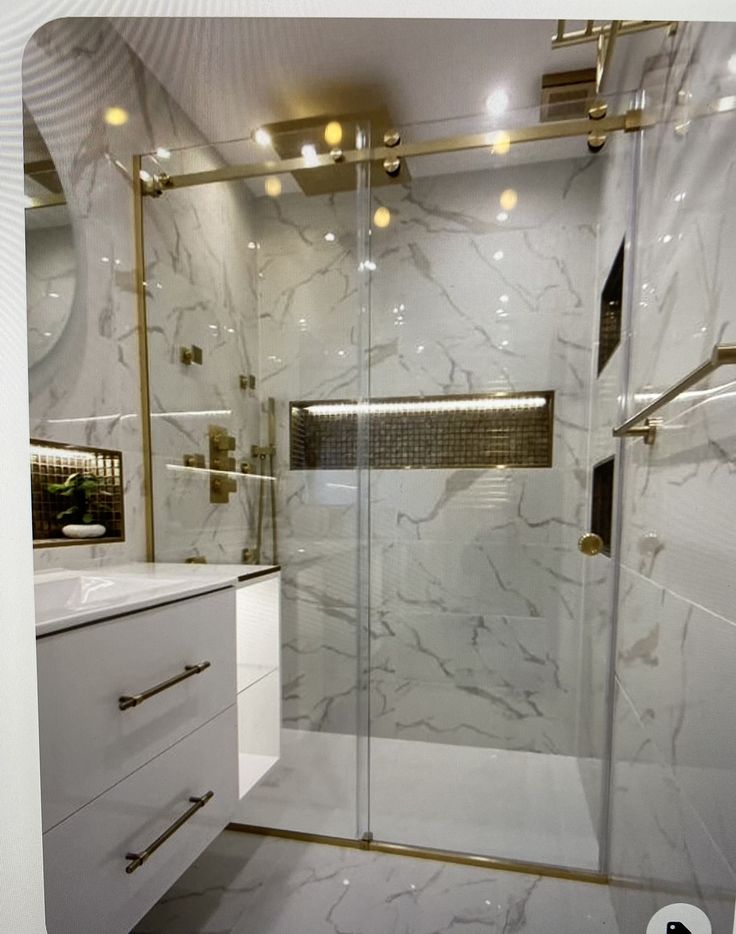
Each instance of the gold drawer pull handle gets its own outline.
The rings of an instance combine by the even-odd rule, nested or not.
[[[211,664],[209,661],[203,661],[194,665],[187,665],[183,672],[143,692],[133,695],[124,695],[120,697],[118,702],[120,710],[125,710],[139,705],[151,697],[209,668]]]
[[[146,848],[139,853],[126,853],[125,859],[132,860],[126,867],[126,873],[131,874],[146,862],[153,853],[190,819],[194,814],[208,803],[214,796],[214,792],[210,790],[200,797],[191,797],[187,800],[193,805]]]

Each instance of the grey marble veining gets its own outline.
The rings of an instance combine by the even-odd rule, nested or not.
[[[226,832],[218,838],[135,929],[136,934],[324,934],[449,934],[458,930],[504,934],[562,934],[618,933],[607,887],[512,873],[503,873],[395,856]]]

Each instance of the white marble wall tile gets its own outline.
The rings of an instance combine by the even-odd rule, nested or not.
[[[736,826],[734,822],[731,784],[736,764],[732,719],[724,713],[732,709],[736,699],[729,661],[736,645],[736,628],[733,623],[677,597],[670,592],[631,572],[623,575],[621,608],[623,622],[618,657],[619,678],[631,702],[646,724],[647,733],[684,796],[696,811],[731,867],[736,871]]]
[[[711,918],[714,929],[727,931],[733,920],[733,892],[736,878],[699,816],[683,793],[669,764],[661,757],[659,749],[651,737],[647,722],[641,720],[626,693],[619,689],[616,710],[617,755],[614,773],[613,800],[614,815],[626,815],[626,821],[614,821],[611,842],[611,859],[614,874],[622,888],[614,897],[619,922],[634,925],[644,924],[656,909],[673,900],[687,900],[701,906]],[[648,893],[648,898],[638,897],[635,915],[628,901],[628,882]]]
[[[627,459],[623,487],[623,547],[617,671],[621,686],[614,745],[615,771],[612,873],[650,886],[648,893],[614,895],[619,922],[627,929],[649,917],[649,908],[673,889],[707,909],[716,930],[731,930],[734,901],[720,898],[713,888],[734,892],[734,853],[732,820],[733,743],[730,659],[734,634],[732,567],[734,563],[731,477],[734,459],[731,398],[696,394],[727,381],[727,370],[661,412],[666,421],[653,448],[634,440],[625,441]],[[727,297],[733,292],[733,265],[725,259],[735,233],[728,205],[733,199],[733,114],[723,113],[689,121],[682,100],[697,108],[734,91],[735,78],[728,66],[736,40],[733,25],[689,23],[663,44],[664,56],[642,77],[650,103],[663,103],[668,120],[643,136],[639,199],[639,228],[631,318],[631,370],[628,405],[632,413],[704,360],[717,340],[729,341],[734,320]],[[673,133],[674,123],[683,123],[685,133]]]

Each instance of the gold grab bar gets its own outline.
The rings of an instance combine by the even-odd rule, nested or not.
[[[204,661],[194,665],[186,665],[184,671],[163,682],[147,690],[134,695],[124,695],[119,698],[118,702],[120,711],[126,710],[139,705],[151,697],[209,668],[211,664],[209,661]]]
[[[653,444],[656,438],[658,423],[650,418],[653,414],[689,388],[709,375],[721,366],[736,364],[736,344],[718,344],[713,347],[710,357],[669,389],[613,430],[614,437],[635,436],[642,436],[646,444]]]
[[[187,800],[193,805],[146,848],[138,853],[126,853],[125,858],[132,861],[125,868],[126,874],[131,874],[143,865],[153,853],[191,818],[196,812],[207,804],[214,796],[214,792],[210,790],[200,797],[191,797]]]

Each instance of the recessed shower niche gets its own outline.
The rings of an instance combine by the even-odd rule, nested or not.
[[[601,293],[600,306],[599,335],[597,373],[600,374],[618,346],[621,338],[621,317],[622,313],[625,242],[622,241]]]
[[[375,399],[362,404],[347,400],[320,402],[291,402],[290,407],[291,469],[355,469],[358,462],[359,417],[367,418],[368,462],[371,467],[386,469],[445,469],[508,467],[552,467],[554,392],[534,393],[502,393],[483,395],[458,395]]]
[[[32,439],[30,458],[34,548],[117,542],[125,540],[122,461],[122,452]],[[67,538],[62,532],[62,525],[76,521],[102,523],[105,528],[104,535],[96,538]],[[83,519],[86,513],[92,519]]]

